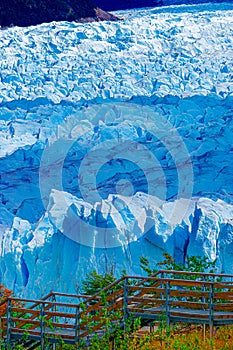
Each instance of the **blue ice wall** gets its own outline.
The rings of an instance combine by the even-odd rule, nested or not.
[[[220,271],[232,272],[233,216],[232,180],[233,98],[232,72],[233,58],[233,4],[203,5],[145,9],[121,12],[122,21],[84,24],[60,22],[25,28],[9,28],[0,32],[0,246],[0,281],[20,295],[40,296],[51,290],[74,292],[80,290],[81,281],[89,270],[96,269],[102,273],[113,266],[118,276],[124,268],[129,273],[142,273],[138,258],[145,255],[155,263],[161,260],[163,252],[169,252],[180,263],[189,255],[198,253],[217,260]]]

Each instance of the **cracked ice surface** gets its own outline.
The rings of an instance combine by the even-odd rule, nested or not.
[[[83,24],[65,22],[39,25],[35,27],[25,28],[12,28],[2,31],[0,44],[1,58],[0,65],[1,77],[0,86],[2,103],[21,99],[34,100],[44,96],[55,103],[59,103],[64,100],[76,102],[82,99],[89,100],[99,97],[106,99],[113,97],[126,99],[136,95],[150,96],[155,93],[159,96],[164,96],[170,93],[179,96],[189,96],[197,94],[207,94],[213,92],[220,96],[227,96],[233,92],[232,74],[233,42],[233,31],[232,26],[233,8],[232,4],[173,7],[173,11],[169,10],[153,9],[122,13],[123,22],[106,22]]]
[[[124,267],[129,273],[140,273],[139,258],[142,254],[156,261],[162,260],[162,252],[167,251],[181,263],[188,254],[204,254],[213,259],[217,258],[219,269],[233,273],[232,257],[233,235],[232,158],[233,120],[233,72],[233,4],[208,4],[195,6],[179,6],[118,12],[123,19],[119,22],[87,23],[50,23],[28,28],[11,28],[0,31],[0,280],[21,295],[41,296],[52,289],[70,292],[76,291],[86,272],[94,268],[101,272],[113,264],[118,275]],[[179,194],[180,181],[179,174],[183,171],[182,184],[191,188],[191,194]],[[41,180],[49,178],[49,183],[41,191]],[[193,170],[185,172],[188,163]],[[143,111],[145,105],[152,113]],[[98,191],[92,192],[96,185]]]

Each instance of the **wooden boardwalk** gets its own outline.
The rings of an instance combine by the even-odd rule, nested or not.
[[[128,316],[135,318],[140,317],[143,325],[149,324],[155,321],[165,321],[168,325],[176,323],[203,324],[209,325],[211,335],[215,326],[233,324],[233,275],[194,273],[179,271],[171,271],[161,270],[152,277],[144,277],[126,276],[113,283],[101,292],[93,296],[76,295],[52,292],[41,300],[33,300],[11,297],[7,299],[7,315],[1,319],[2,336],[8,346],[17,341],[24,341],[25,346],[32,350],[39,345],[44,350],[46,344],[64,343],[69,344],[77,344],[83,341],[88,342],[94,334],[98,334],[99,337],[104,334],[106,325],[106,312],[112,315],[112,326],[118,321],[123,328]],[[118,312],[118,317],[113,316]]]

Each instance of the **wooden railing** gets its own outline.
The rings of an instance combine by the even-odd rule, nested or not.
[[[151,277],[127,276],[121,278],[93,296],[58,293],[52,292],[40,300],[33,300],[9,297],[7,301],[7,316],[2,318],[2,329],[7,345],[16,339],[23,339],[25,336],[30,339],[39,340],[43,350],[45,338],[49,343],[63,342],[73,344],[83,340],[88,341],[97,331],[100,335],[105,332],[106,320],[106,314],[112,314],[112,324],[118,322],[122,327],[129,315],[136,318],[140,317],[143,323],[154,321],[166,320],[167,324],[181,322],[201,324],[209,324],[211,334],[215,325],[233,324],[233,275],[211,274],[161,270]]]

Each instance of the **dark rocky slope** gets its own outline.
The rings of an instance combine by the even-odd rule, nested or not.
[[[112,20],[117,20],[116,17],[102,10],[95,5],[92,0],[8,0],[0,2],[0,26],[4,27],[5,26],[15,25],[20,26],[27,26],[34,25],[46,22],[57,21],[89,21]]]
[[[163,6],[175,4],[185,4],[206,3],[208,0],[110,0],[95,0],[95,4],[92,0],[8,0],[6,1],[0,1],[0,26],[5,27],[13,25],[22,26],[27,26],[34,25],[46,22],[57,21],[79,21],[83,22],[92,21],[113,20],[117,20],[119,19],[115,16],[105,11],[127,9],[134,8]],[[210,0],[208,1],[213,3],[227,2],[226,0]]]

